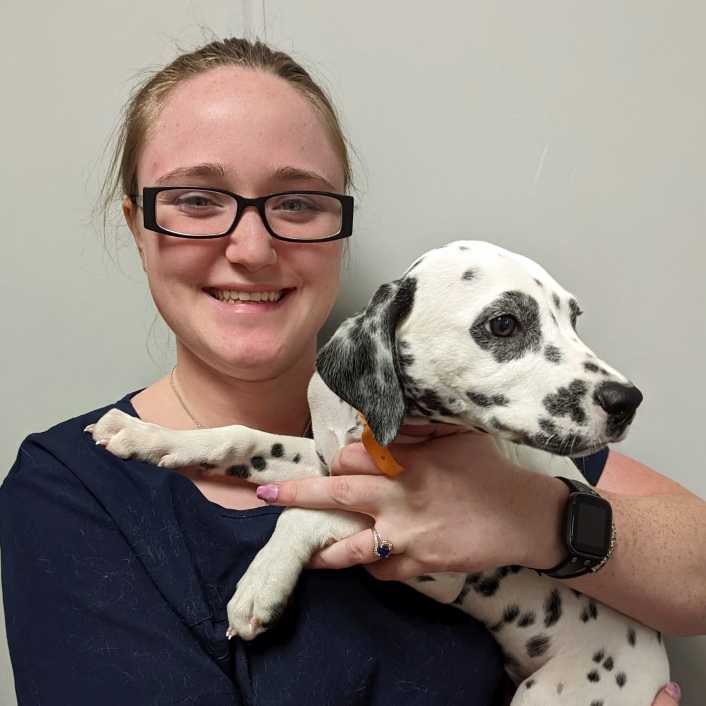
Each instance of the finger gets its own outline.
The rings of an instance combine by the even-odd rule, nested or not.
[[[681,699],[681,690],[678,684],[674,682],[669,682],[657,695],[651,706],[675,706],[679,704]]]
[[[371,530],[367,529],[337,542],[322,550],[313,557],[309,564],[309,568],[330,569],[336,569],[347,568],[355,565],[368,564],[382,561],[374,552],[374,539]]]
[[[330,469],[332,475],[381,475],[381,472],[362,444],[360,442],[351,444],[340,449],[336,454],[331,464]]]
[[[392,580],[399,581],[404,581],[419,575],[425,573],[424,569],[416,560],[402,554],[392,556],[387,559],[378,561],[371,564],[365,568],[377,579],[388,581]]]
[[[319,509],[344,509],[365,514],[374,515],[385,498],[389,498],[389,494],[396,491],[387,478],[368,476],[348,476],[340,476],[309,478],[262,485],[257,488],[257,497],[271,504]]]

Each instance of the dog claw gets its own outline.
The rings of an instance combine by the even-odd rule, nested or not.
[[[234,637],[237,636],[237,632],[231,627],[229,626],[226,632],[226,638],[229,640]]]
[[[95,429],[95,424],[91,424],[87,426],[86,426],[83,431],[86,432],[90,433],[91,432]]]

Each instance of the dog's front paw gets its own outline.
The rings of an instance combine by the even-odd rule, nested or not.
[[[87,426],[84,431],[91,433],[96,444],[104,447],[113,454],[124,459],[136,459],[157,464],[167,455],[167,431],[155,425],[146,423],[115,408],[109,411],[94,424]]]
[[[282,615],[302,569],[300,564],[285,560],[280,556],[272,556],[266,546],[257,556],[238,583],[235,594],[229,602],[227,608],[229,626],[226,634],[228,638],[238,636],[245,640],[252,640],[271,626]]]

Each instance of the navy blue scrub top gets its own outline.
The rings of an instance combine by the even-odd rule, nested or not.
[[[281,622],[251,643],[226,639],[226,606],[241,575],[271,534],[282,508],[226,509],[206,499],[193,483],[179,473],[137,461],[122,461],[97,445],[83,429],[113,407],[138,417],[130,401],[134,391],[115,403],[27,437],[0,491],[0,543],[2,550],[2,580],[7,632],[19,706],[128,706],[179,704],[185,706],[247,706],[488,705],[498,703],[506,686],[501,651],[483,625],[453,607],[441,605],[400,583],[375,581],[362,567],[336,571],[305,571]],[[580,462],[585,476],[595,485],[609,453],[605,450]]]

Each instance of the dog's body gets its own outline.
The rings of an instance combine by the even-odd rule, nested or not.
[[[258,483],[324,474],[339,448],[361,438],[363,414],[377,440],[384,446],[394,439],[404,419],[441,421],[492,434],[501,452],[518,465],[540,473],[582,479],[568,455],[581,456],[623,438],[642,396],[622,375],[602,362],[577,338],[574,326],[579,310],[574,298],[533,261],[486,243],[465,240],[431,251],[417,260],[398,281],[380,287],[365,311],[345,321],[321,352],[308,390],[314,438],[282,437],[239,426],[181,432],[164,429],[112,410],[88,430],[114,454],[150,461],[171,468],[198,465]],[[438,574],[409,581],[414,588],[442,602],[450,602],[487,624],[506,653],[508,673],[520,684],[512,706],[567,704],[647,706],[670,675],[661,635],[557,582],[520,567],[502,567],[478,574]],[[247,570],[228,606],[230,633],[251,640],[281,613],[306,562],[318,549],[370,526],[362,517],[347,513],[290,509],[282,513],[272,537]]]

